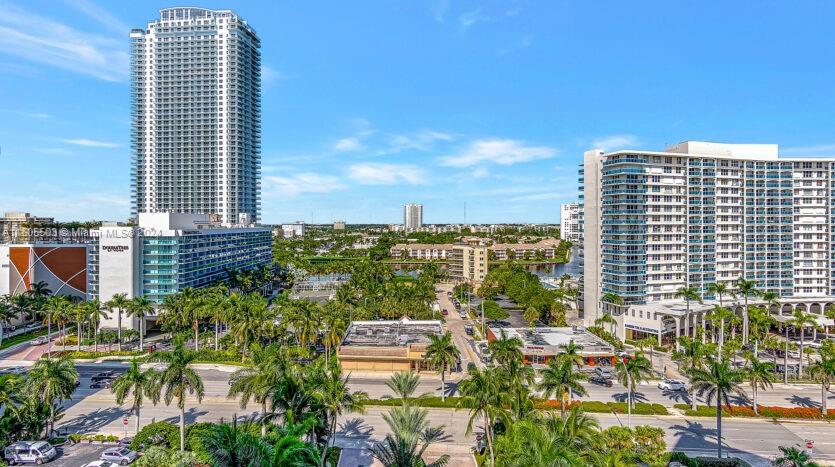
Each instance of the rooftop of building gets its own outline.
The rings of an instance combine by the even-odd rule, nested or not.
[[[341,346],[386,347],[404,347],[411,344],[429,344],[429,335],[441,335],[443,331],[442,321],[432,320],[421,321],[404,318],[399,320],[379,321],[355,321],[351,323],[342,342]]]
[[[779,144],[743,144],[697,141],[684,141],[670,146],[661,151],[633,149],[624,149],[609,152],[601,151],[606,156],[625,154],[635,154],[669,156],[689,156],[723,158],[756,161],[825,161],[832,160],[832,158],[816,157],[779,157]]]
[[[599,337],[580,327],[536,327],[534,328],[490,328],[491,333],[498,338],[503,330],[509,338],[516,337],[522,340],[524,347],[537,346],[559,347],[567,345],[572,342],[583,347],[581,353],[614,353],[614,347]]]

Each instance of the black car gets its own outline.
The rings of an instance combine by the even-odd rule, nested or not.
[[[612,380],[599,375],[594,373],[590,375],[588,380],[593,384],[595,384],[607,387],[612,387],[613,385]]]
[[[112,379],[118,376],[116,372],[114,371],[104,371],[106,372],[101,372],[91,377],[91,381],[95,382]]]

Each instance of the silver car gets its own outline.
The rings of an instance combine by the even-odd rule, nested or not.
[[[123,465],[127,465],[138,459],[138,453],[129,449],[126,447],[115,447],[107,449],[101,454],[100,459]]]
[[[34,463],[39,465],[50,461],[58,455],[57,451],[48,442],[42,441],[20,441],[7,446],[4,451],[4,457],[7,462],[12,465],[26,463]]]

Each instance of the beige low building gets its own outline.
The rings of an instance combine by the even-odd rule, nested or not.
[[[385,321],[355,321],[351,323],[337,351],[337,356],[344,371],[384,371],[388,372],[429,370],[428,364],[424,360],[424,354],[430,341],[429,335],[443,335],[443,327],[441,321],[434,320],[424,321],[411,320],[405,317],[399,320]]]

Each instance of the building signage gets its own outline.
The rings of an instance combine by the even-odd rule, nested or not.
[[[102,245],[102,249],[107,252],[123,252],[128,251],[129,247],[125,245]]]
[[[643,327],[626,323],[624,323],[625,328],[636,331],[644,332],[649,333],[657,333],[659,329],[655,329]]]

